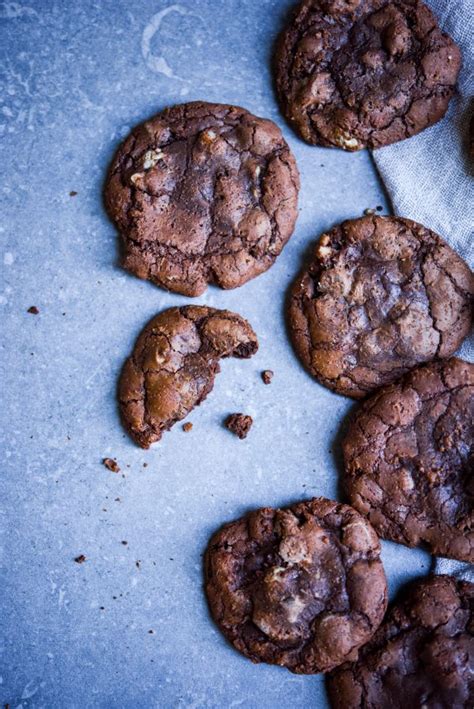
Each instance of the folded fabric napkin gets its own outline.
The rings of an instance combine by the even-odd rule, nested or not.
[[[438,233],[474,268],[474,165],[470,160],[468,152],[468,136],[470,119],[474,110],[474,0],[426,0],[428,4],[436,15],[443,30],[450,34],[462,50],[463,64],[458,82],[458,90],[444,119],[432,127],[405,141],[373,151],[373,157],[391,200],[394,212],[398,215],[412,218]],[[436,558],[434,566],[435,573],[454,574],[474,582],[474,566],[446,559]],[[474,339],[471,335],[459,351],[459,356],[474,362]]]

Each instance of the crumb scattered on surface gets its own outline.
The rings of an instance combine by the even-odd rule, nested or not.
[[[380,212],[384,210],[382,209],[384,209],[382,205],[377,205],[376,209]]]
[[[121,544],[126,546],[127,544],[128,546],[128,542],[126,540],[122,540],[121,543]]]
[[[27,311],[28,313],[36,315],[39,314],[39,310],[37,307],[37,306],[32,305],[34,306],[30,306]]]
[[[144,468],[148,467],[148,463],[144,462],[143,465]]]
[[[374,215],[376,210],[372,208],[366,208],[364,211],[364,215],[369,216]]]
[[[183,430],[186,432],[188,432],[192,430],[193,426],[194,425],[190,422],[186,422],[188,423],[183,424]]]
[[[78,193],[79,192],[73,190],[69,192],[69,195],[72,197],[76,196]]]
[[[275,373],[271,370],[264,370],[261,375],[263,381],[266,385],[270,384]]]
[[[230,415],[229,415],[225,422],[225,425],[227,429],[236,435],[241,439],[245,439],[248,434],[253,423],[253,420],[251,416],[240,413],[235,413]]]
[[[80,556],[75,557],[74,561],[79,564],[81,564],[85,562],[86,560],[86,556],[83,554],[78,555]]]
[[[138,568],[140,568],[140,560],[138,560],[135,562],[135,566]]]
[[[116,473],[120,472],[120,468],[116,460],[115,460],[111,458],[104,458],[102,462],[104,466],[114,473]]]

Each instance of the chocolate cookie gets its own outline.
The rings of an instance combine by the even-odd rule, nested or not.
[[[438,235],[421,225],[407,219],[371,216],[342,223],[320,238],[311,263],[293,285],[289,306],[289,325],[295,349],[307,369],[323,384],[339,393],[358,398],[381,386],[392,382],[405,372],[421,363],[437,358],[446,358],[454,353],[471,328],[474,277],[467,265]]]
[[[132,437],[141,447],[146,448],[161,438],[162,433],[187,416],[192,409],[204,400],[213,387],[214,379],[219,370],[218,360],[223,357],[249,358],[258,350],[257,337],[246,320],[232,312],[197,306],[187,306],[165,310],[150,321],[139,336],[131,356],[126,360],[119,383],[119,405],[124,426]]]
[[[432,576],[417,582],[409,587],[401,600],[392,607],[372,640],[361,649],[357,662],[344,664],[329,675],[327,684],[330,701],[333,709],[434,709],[471,709],[474,704],[474,584],[457,580],[449,576]]]
[[[273,122],[256,117],[240,107],[196,102],[169,108],[136,128],[120,147],[111,166],[105,191],[105,201],[109,213],[121,233],[125,248],[123,266],[132,273],[170,290],[190,296],[199,296],[210,282],[227,289],[238,287],[271,267],[292,234],[296,220],[299,179],[295,161],[279,129]]]
[[[460,50],[449,36],[440,30],[433,14],[423,2],[415,0],[306,0],[299,5],[278,44],[275,66],[277,89],[283,112],[303,138],[310,143],[353,151],[366,147],[377,148],[410,137],[438,121],[444,116],[453,93],[461,63]]]
[[[206,592],[213,617],[224,634],[234,646],[253,661],[281,665],[296,673],[310,674],[327,671],[356,655],[357,649],[369,639],[382,620],[386,607],[386,579],[380,557],[380,543],[370,524],[349,506],[318,498],[280,509],[263,508],[225,526],[211,538],[206,554]]]
[[[454,358],[443,362],[434,362],[411,372],[400,381],[376,393],[361,406],[351,422],[343,444],[345,464],[345,487],[352,505],[367,517],[381,536],[412,547],[424,543],[433,553],[474,563],[474,365]]]

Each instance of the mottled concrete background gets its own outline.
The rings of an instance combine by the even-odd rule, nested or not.
[[[0,700],[14,708],[160,707],[297,709],[325,706],[323,677],[299,677],[276,667],[253,665],[228,646],[210,620],[202,591],[201,556],[211,531],[254,506],[284,504],[315,495],[338,496],[337,433],[352,403],[323,389],[306,375],[292,353],[284,328],[283,309],[285,293],[313,239],[342,218],[360,216],[365,208],[386,204],[368,153],[350,154],[305,146],[285,125],[275,103],[269,70],[270,49],[292,0],[186,0],[174,5],[164,0],[30,0],[26,2],[0,2],[0,128],[2,184],[0,193],[2,350],[0,379],[3,398],[0,477],[1,609]],[[250,320],[260,339],[260,353],[249,361],[226,360],[209,400],[189,417],[195,428],[186,435],[179,424],[149,452],[140,451],[123,433],[117,415],[114,390],[121,365],[142,325],[158,310],[188,301],[127,275],[117,267],[117,237],[103,210],[101,195],[105,170],[118,143],[134,124],[167,105],[193,99],[236,103],[280,123],[297,159],[302,179],[300,218],[294,235],[273,269],[238,290],[223,292],[212,287],[198,302],[234,309]],[[429,556],[386,544],[383,550],[392,593],[403,578],[427,573]],[[222,428],[222,419],[233,410],[249,413],[256,419],[248,439],[241,441]],[[123,472],[115,475],[100,464],[104,456],[116,457]],[[276,372],[272,385],[263,386],[259,373],[268,367]],[[80,553],[88,558],[82,565],[73,561]],[[25,312],[34,304],[40,315]]]

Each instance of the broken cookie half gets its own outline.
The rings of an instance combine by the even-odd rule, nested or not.
[[[322,498],[315,498],[284,509],[263,508],[225,526],[210,539],[205,558],[206,593],[212,615],[223,633],[236,648],[253,661],[281,665],[295,673],[310,674],[328,671],[347,660],[356,658],[358,648],[369,640],[381,622],[386,609],[387,599],[387,584],[381,560],[379,540],[371,525],[351,507]]]
[[[175,423],[185,418],[194,407],[202,402],[213,388],[214,378],[219,369],[219,359],[225,357],[249,358],[258,350],[257,337],[247,321],[237,314],[224,310],[198,306],[188,306],[165,310],[151,320],[141,333],[130,356],[126,361],[120,378],[118,394],[121,414],[124,425],[131,436],[140,447],[147,448],[161,438],[163,431],[169,430]]]

